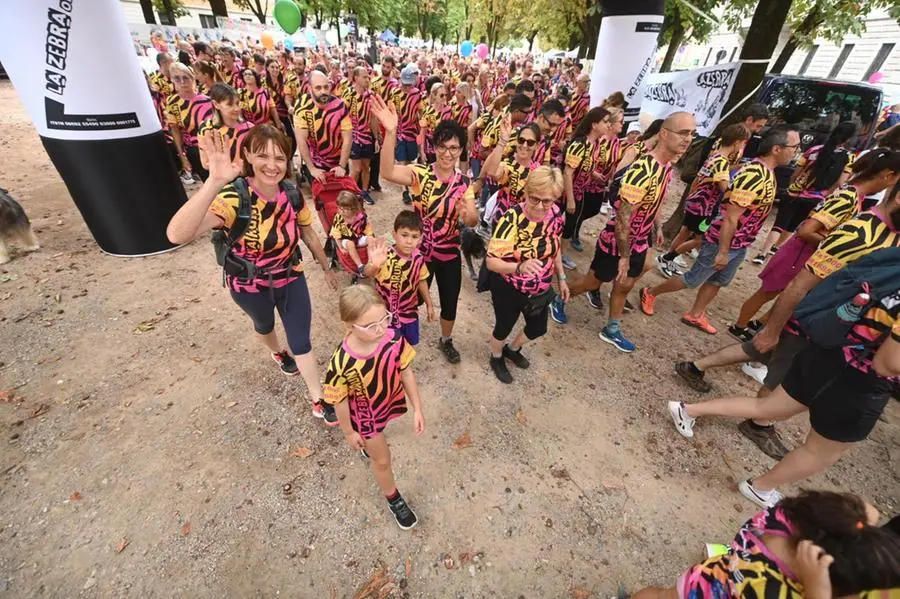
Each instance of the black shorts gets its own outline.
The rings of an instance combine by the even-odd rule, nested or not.
[[[768,390],[773,390],[782,384],[787,373],[790,369],[798,354],[810,345],[810,341],[805,337],[789,333],[783,333],[777,346],[772,350],[763,354],[758,351],[751,340],[742,344],[742,349],[752,361],[765,363],[768,370],[763,384]]]
[[[353,159],[371,159],[375,153],[375,146],[373,143],[367,144],[360,144],[356,142],[352,142],[350,158]]]
[[[864,440],[873,429],[891,396],[891,385],[886,380],[878,378],[874,373],[865,373],[845,363],[842,348],[826,349],[811,345],[798,355],[781,385],[790,397],[808,407],[811,427],[816,433],[829,440],[848,443]]]
[[[683,225],[691,232],[700,235],[704,234],[710,223],[712,217],[703,216],[686,213],[684,214]]]
[[[618,273],[618,267],[619,257],[608,254],[602,250],[597,246],[595,252],[590,268],[594,273],[595,277],[602,282],[609,282],[614,280]],[[643,271],[646,260],[647,252],[645,251],[640,253],[632,253],[630,256],[630,262],[627,275],[631,278],[636,278],[640,276]]]
[[[799,226],[809,215],[819,201],[806,198],[790,197],[782,203],[778,209],[773,229],[777,231],[794,232]]]

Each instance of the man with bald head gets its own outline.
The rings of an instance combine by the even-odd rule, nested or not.
[[[294,126],[297,138],[297,145],[304,163],[308,165],[311,177],[323,184],[329,172],[338,177],[346,177],[352,144],[352,124],[349,111],[342,99],[331,95],[331,83],[328,77],[319,70],[312,70],[309,76],[309,89],[312,102],[302,101],[295,103]]]
[[[572,129],[576,128],[586,113],[590,105],[590,98],[589,91],[590,79],[589,75],[583,73],[577,76],[575,80],[575,92],[571,100],[567,105],[567,112],[568,120]]]
[[[709,321],[706,310],[721,288],[730,284],[744,258],[748,247],[752,245],[773,206],[776,190],[775,167],[788,165],[795,157],[800,146],[799,132],[793,128],[772,128],[760,143],[758,157],[740,169],[733,177],[722,201],[719,213],[706,233],[696,261],[690,270],[681,277],[668,279],[664,284],[641,289],[641,310],[648,315],[653,315],[656,298],[660,295],[699,286],[693,307],[681,317],[682,322],[713,335],[718,331]]]
[[[579,280],[569,282],[570,296],[598,289],[602,283],[613,281],[613,289],[610,297],[608,322],[598,335],[602,340],[627,353],[633,352],[637,347],[621,333],[621,321],[627,295],[650,262],[651,246],[663,243],[659,213],[671,175],[671,166],[688,148],[696,132],[694,115],[684,112],[677,112],[666,118],[659,135],[659,141],[655,148],[637,159],[626,169],[618,183],[614,182],[610,190],[615,196],[616,213],[608,220],[605,229],[599,234],[590,272]],[[557,298],[551,306],[551,314],[555,321],[563,323],[567,321],[561,300]]]

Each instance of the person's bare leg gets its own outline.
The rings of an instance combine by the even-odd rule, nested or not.
[[[369,187],[370,181],[370,159],[359,159],[360,167],[361,190],[367,191]]]
[[[568,285],[571,298],[589,291],[594,291],[600,288],[601,284],[592,271],[591,271],[580,277],[574,276],[568,281]]]
[[[505,340],[499,340],[495,339],[492,334],[489,344],[490,349],[492,357],[499,357],[502,355],[502,351]]]
[[[304,354],[295,355],[295,360],[302,377],[306,385],[311,402],[315,403],[324,397],[320,379],[320,370],[315,357],[314,353],[311,351]]]
[[[452,333],[455,321],[451,321],[440,318],[441,332],[442,336],[447,338],[452,337]]]
[[[762,418],[776,420],[785,420],[808,409],[807,407],[792,398],[780,386],[767,397],[761,399],[754,397],[731,397],[719,398],[691,404],[685,404],[685,410],[688,416],[695,418],[703,416],[712,416],[746,418]]]
[[[710,368],[736,364],[746,361],[750,358],[743,349],[741,343],[737,343],[725,347],[711,354],[693,362],[696,367],[702,371],[704,371]]]
[[[699,236],[694,238],[683,243],[674,250],[680,255],[688,253],[695,249],[699,248],[702,244],[703,238]]]
[[[670,245],[669,251],[678,251],[679,246],[689,239],[691,234],[687,227],[682,226]]]
[[[781,486],[806,479],[825,470],[835,463],[850,448],[855,444],[828,440],[811,429],[805,443],[789,453],[770,470],[762,476],[752,479],[753,487],[761,491],[769,491]]]
[[[518,333],[513,341],[509,345],[510,349],[515,352],[520,350],[529,340],[525,334],[524,329]]]
[[[281,346],[276,333],[274,329],[267,334],[263,335],[257,333],[257,335],[266,347],[268,349],[272,352],[275,353],[282,351],[284,348]]]
[[[748,323],[765,304],[778,296],[780,292],[766,292],[760,287],[742,304],[737,321],[735,322],[735,326],[743,328],[747,327]]]
[[[350,161],[350,171],[349,175],[355,182],[360,183],[361,167],[361,161],[354,159]],[[367,189],[366,187],[362,187],[363,190]]]
[[[698,317],[705,313],[706,309],[719,292],[720,286],[709,283],[704,283],[699,289],[696,295],[694,303],[689,312],[693,317]]]
[[[392,471],[391,454],[389,447],[383,434],[379,434],[369,439],[365,440],[365,449],[370,457],[371,465],[371,469],[380,488],[385,496],[391,496],[396,490],[396,482]]]
[[[652,296],[657,297],[663,294],[675,292],[685,289],[687,287],[682,277],[673,277],[660,284],[650,288],[649,291]]]
[[[628,294],[633,288],[637,279],[627,278],[622,284],[614,280],[612,290],[610,295],[609,310],[609,320],[621,320],[624,310],[625,303]]]
[[[781,234],[780,231],[773,228],[768,234],[760,250],[759,254],[765,254],[773,247],[774,247]]]

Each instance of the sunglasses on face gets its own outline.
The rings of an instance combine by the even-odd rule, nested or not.
[[[385,329],[390,326],[392,319],[392,313],[388,312],[378,321],[365,325],[361,325],[353,324],[353,327],[361,331],[372,333],[379,329]]]
[[[523,137],[517,137],[517,144],[522,145],[529,147],[529,148],[533,147],[537,144],[537,140]]]
[[[538,204],[544,208],[549,209],[555,202],[556,204],[556,199],[552,198],[540,198],[528,196],[527,201],[537,208]]]

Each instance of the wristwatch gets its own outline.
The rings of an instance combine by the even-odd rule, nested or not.
[[[359,277],[361,278],[365,278],[365,269],[366,265],[364,264],[360,264],[357,268],[357,272]]]
[[[567,275],[565,274],[561,274],[557,276],[559,282],[566,282],[568,279]]]

